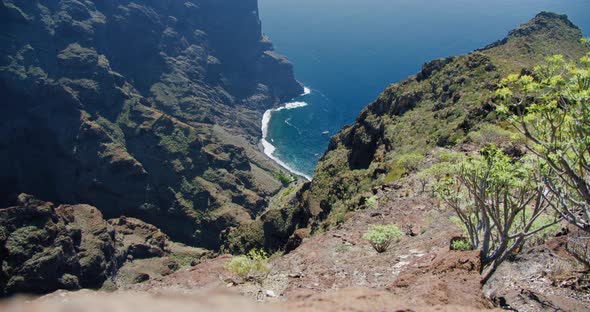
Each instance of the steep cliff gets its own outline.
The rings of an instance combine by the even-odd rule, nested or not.
[[[496,90],[502,78],[514,72],[533,73],[535,65],[541,63],[548,56],[561,53],[568,59],[577,60],[590,51],[581,41],[582,31],[565,16],[543,11],[533,19],[514,30],[504,39],[467,55],[435,60],[424,65],[418,74],[388,87],[377,99],[363,110],[353,125],[346,127],[331,139],[328,150],[317,165],[308,200],[308,209],[319,219],[329,218],[325,226],[336,225],[347,212],[363,206],[364,200],[374,192],[374,188],[384,185],[399,184],[400,178],[417,173],[408,160],[423,158],[425,163],[433,164],[443,151],[468,151],[489,143],[502,144],[503,137],[509,136],[512,129],[495,114]]]
[[[581,41],[582,31],[565,16],[543,11],[533,19],[510,32],[507,37],[484,48],[465,55],[436,60],[426,63],[418,74],[388,87],[377,99],[362,111],[356,121],[331,138],[328,149],[318,163],[313,181],[302,187],[295,197],[278,205],[254,221],[232,230],[225,243],[229,250],[241,250],[237,246],[256,246],[274,250],[284,248],[286,243],[297,238],[297,234],[290,236],[297,227],[310,227],[314,231],[339,226],[350,212],[367,208],[367,200],[381,189],[403,189],[406,196],[422,190],[436,178],[436,173],[419,181],[419,169],[439,169],[437,162],[455,152],[472,151],[487,143],[504,144],[512,128],[501,121],[495,113],[495,91],[503,77],[516,72],[529,73],[548,56],[561,53],[568,59],[578,59],[590,51]],[[421,168],[415,168],[418,163],[424,164]]]
[[[272,51],[272,45],[262,33],[256,0],[128,1],[37,0],[33,1],[1,0],[0,5],[0,142],[0,208],[13,204],[18,194],[24,192],[58,203],[87,203],[98,207],[106,217],[133,216],[157,225],[174,239],[211,248],[218,248],[220,232],[227,227],[254,218],[282,186],[276,174],[280,169],[255,148],[259,137],[259,121],[263,111],[302,92],[302,86],[294,79],[291,63]]]

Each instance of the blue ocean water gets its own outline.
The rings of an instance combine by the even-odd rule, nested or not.
[[[550,11],[568,15],[573,22],[582,28],[586,36],[590,36],[590,0],[384,0],[259,0],[263,30],[273,41],[278,52],[287,56],[294,64],[297,79],[310,89],[312,93],[293,99],[309,105],[272,112],[268,127],[267,140],[276,148],[272,154],[295,171],[311,176],[318,160],[326,149],[329,137],[337,132],[345,125],[353,122],[362,108],[374,100],[386,86],[418,72],[424,62],[437,58],[466,53],[505,37],[508,31],[529,20],[541,11]]]

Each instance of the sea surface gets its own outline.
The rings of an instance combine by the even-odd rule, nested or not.
[[[353,122],[363,108],[377,97],[385,87],[418,72],[423,64],[432,59],[467,53],[505,37],[509,31],[532,18],[541,11],[550,11],[566,15],[581,28],[586,36],[590,36],[590,0],[357,0],[259,0],[263,30],[273,41],[277,52],[286,55],[294,65],[297,79],[307,87],[309,92],[284,104],[282,108],[267,112],[263,125],[265,152],[293,172],[311,178],[317,162],[326,149],[330,137],[344,126]]]

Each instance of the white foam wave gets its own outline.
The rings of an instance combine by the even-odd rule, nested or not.
[[[311,93],[311,89],[307,87],[304,86],[304,93],[301,95],[307,95]]]
[[[309,104],[305,102],[290,102],[281,107],[267,110],[263,115],[261,125],[262,135],[261,144],[262,144],[264,153],[270,158],[282,167],[294,174],[305,178],[310,181],[312,180],[312,177],[294,169],[274,155],[276,148],[274,145],[267,140],[268,130],[269,123],[273,112],[284,110],[294,109],[304,107]]]
[[[308,103],[304,102],[289,102],[291,103],[286,103],[284,106],[277,109],[276,110],[278,111],[287,109],[285,110],[287,110],[304,107],[308,105]]]

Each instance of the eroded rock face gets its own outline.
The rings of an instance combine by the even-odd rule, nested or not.
[[[144,282],[148,279],[168,275],[183,267],[187,267],[210,254],[207,250],[187,246],[173,242],[159,228],[135,218],[123,217],[106,221],[98,209],[88,205],[61,205],[56,207],[53,203],[41,201],[29,195],[21,194],[17,200],[17,206],[0,209],[0,297],[18,293],[41,294],[61,289],[100,288],[108,289],[123,288],[134,283]]]
[[[264,110],[301,93],[303,89],[294,78],[291,64],[272,50],[272,45],[262,33],[256,0],[130,1],[107,1],[47,0],[24,1],[4,0],[0,8],[0,90],[3,103],[0,108],[0,206],[5,207],[16,204],[11,200],[23,191],[57,203],[87,203],[96,207],[109,219],[124,215],[139,218],[159,227],[174,239],[210,248],[219,248],[219,231],[250,219],[265,207],[269,199],[282,185],[272,176],[279,168],[264,157],[255,147],[260,131],[259,121]]]
[[[86,205],[63,205],[56,207],[51,203],[41,201],[23,194],[18,197],[18,206],[0,209],[0,257],[1,261],[0,280],[0,295],[9,295],[17,292],[36,293],[44,293],[60,289],[97,288],[109,277],[114,274],[117,267],[115,259],[115,233],[113,227],[107,224],[99,210],[94,207]]]
[[[161,232],[161,230],[152,225],[146,223],[140,220],[133,218],[123,217],[109,220],[108,223],[113,226],[117,234],[117,240],[119,244],[118,248],[125,257],[129,259],[141,259],[155,257],[161,257],[166,254],[169,241],[168,236]]]

